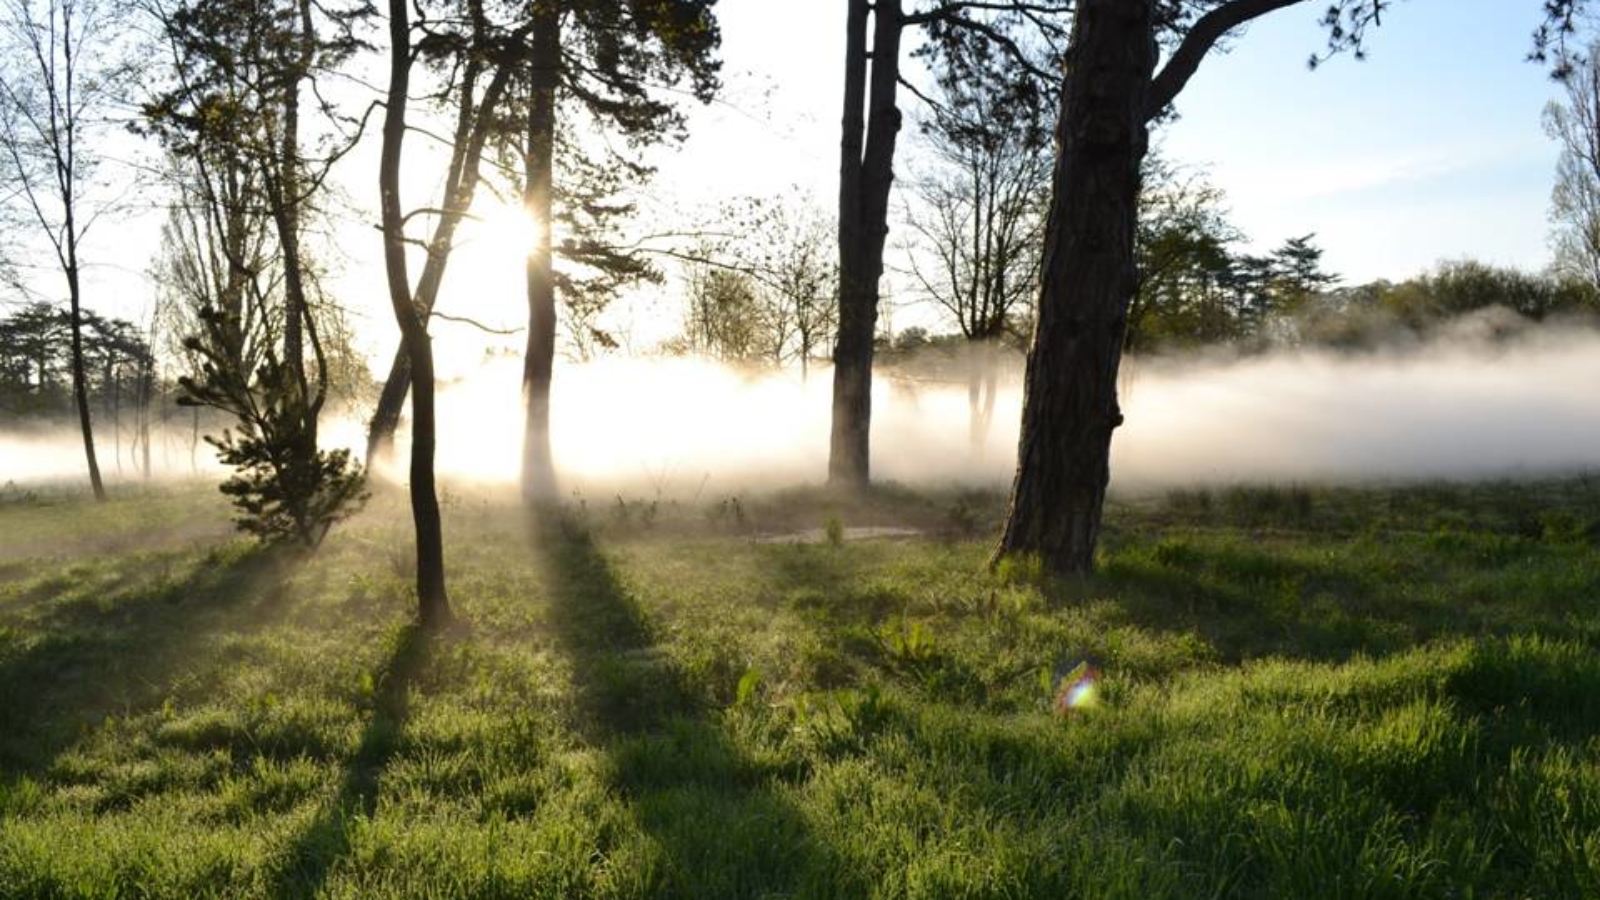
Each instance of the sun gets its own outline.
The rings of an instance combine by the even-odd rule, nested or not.
[[[514,262],[520,267],[544,235],[544,225],[522,205],[492,197],[482,199],[473,205],[471,218],[462,224],[460,248],[476,256],[484,256]]]
[[[438,301],[438,310],[445,315],[469,319],[494,331],[486,331],[462,322],[445,319],[432,328],[442,378],[463,376],[482,364],[486,352],[519,346],[524,336],[515,330],[526,325],[526,263],[529,254],[543,236],[540,224],[519,203],[485,195],[473,204],[469,217],[460,223]]]

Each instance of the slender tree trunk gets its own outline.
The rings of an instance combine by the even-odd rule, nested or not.
[[[151,403],[154,385],[154,376],[153,367],[145,363],[141,375],[137,409],[138,438],[141,449],[141,472],[144,480],[149,480],[152,474],[151,463],[151,438],[150,419]]]
[[[109,412],[111,421],[113,438],[113,456],[118,476],[122,474],[122,452],[120,418],[120,379],[116,371],[114,351],[110,351],[108,355],[103,377],[104,388],[108,395],[104,402],[103,411]]]
[[[434,479],[435,421],[432,347],[426,326],[412,298],[408,274],[399,191],[400,165],[404,137],[411,59],[407,0],[389,0],[390,76],[386,100],[379,176],[386,274],[389,295],[411,371],[413,433],[410,472],[410,495],[415,529],[417,561],[416,578],[420,623],[427,629],[447,624],[451,617],[445,584],[442,526]]]
[[[97,501],[105,501],[107,497],[97,459],[92,427],[84,359],[82,332],[81,294],[76,254],[76,237],[69,201],[66,234],[66,253],[67,257],[66,276],[69,287],[71,363],[74,394],[93,495]]]
[[[428,255],[414,293],[414,306],[422,324],[426,326],[442,284],[455,232],[471,203],[478,183],[482,153],[489,125],[509,77],[510,67],[502,63],[496,70],[475,112],[466,106],[468,99],[463,97],[443,209],[428,247]],[[368,468],[391,455],[394,437],[411,383],[411,359],[402,341],[394,356],[369,425],[366,464]]]
[[[968,383],[969,415],[969,440],[971,452],[975,460],[983,457],[993,418],[997,387],[997,359],[992,338],[984,338],[970,344]]]
[[[969,414],[969,449],[974,460],[980,456],[983,443],[983,436],[981,419],[982,399],[982,374],[976,359],[969,356],[967,378],[967,387]]]
[[[368,440],[365,464],[369,471],[378,462],[386,460],[392,456],[394,438],[410,386],[410,374],[409,357],[402,341],[401,346],[397,348],[369,424]]]
[[[901,0],[850,0],[847,24],[846,81],[842,127],[839,213],[840,307],[835,353],[829,483],[858,489],[869,484],[872,365],[884,247],[888,231],[888,201],[893,179],[893,160],[901,116],[896,106],[899,48],[903,26]],[[869,79],[867,39],[869,13],[873,24]]]
[[[550,436],[550,401],[556,333],[556,311],[551,228],[556,107],[561,47],[560,11],[555,3],[536,3],[530,76],[531,92],[526,136],[524,206],[535,225],[535,243],[526,259],[526,286],[529,320],[522,390],[525,406],[525,426],[522,459],[522,488],[524,500],[533,505],[556,500],[556,484]]]
[[[325,381],[319,367],[316,390],[312,388],[306,369],[305,335],[311,323],[301,242],[304,204],[299,140],[300,124],[300,90],[313,62],[315,37],[310,0],[299,0],[297,6],[299,30],[297,59],[283,98],[283,130],[278,158],[279,174],[273,211],[284,265],[284,353],[298,392],[295,401],[301,422],[289,464],[307,473],[314,467],[318,446],[318,422]],[[293,503],[292,515],[301,526],[301,540],[309,546],[316,544],[310,532],[305,498]]]
[[[997,554],[1036,554],[1048,568],[1061,573],[1092,573],[1106,487],[1112,434],[1122,421],[1117,394],[1117,378],[1129,307],[1136,287],[1134,248],[1140,163],[1147,149],[1146,106],[1157,52],[1149,0],[1082,0],[1076,17],[1063,86],[1054,183],[1043,253],[1042,283],[1036,330],[1028,359],[1017,471],[1008,516]]]

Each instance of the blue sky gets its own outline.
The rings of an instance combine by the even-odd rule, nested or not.
[[[1182,117],[1163,138],[1168,153],[1179,160],[1207,164],[1215,182],[1227,190],[1237,223],[1261,245],[1304,232],[1317,231],[1331,267],[1354,280],[1403,277],[1445,258],[1468,256],[1536,268],[1548,261],[1546,212],[1557,152],[1541,127],[1541,110],[1560,91],[1540,66],[1525,61],[1538,4],[1505,0],[1408,0],[1397,5],[1371,37],[1366,61],[1340,57],[1311,72],[1304,61],[1325,39],[1315,20],[1323,4],[1310,3],[1265,17],[1233,43],[1233,52],[1210,58],[1178,103]]]
[[[1179,101],[1181,117],[1158,137],[1174,160],[1204,167],[1226,192],[1235,223],[1261,248],[1293,236],[1316,231],[1330,267],[1352,281],[1407,277],[1446,259],[1468,256],[1538,269],[1548,261],[1546,212],[1557,152],[1541,128],[1541,112],[1558,91],[1540,66],[1524,61],[1539,10],[1533,0],[1404,0],[1371,36],[1367,61],[1338,57],[1312,73],[1305,60],[1326,43],[1318,18],[1326,4],[1312,1],[1263,18],[1206,63]],[[762,193],[795,182],[828,204],[836,179],[844,3],[830,0],[722,0],[727,90],[722,103],[694,117],[695,133],[682,155],[664,161],[662,184],[693,198],[715,192]]]

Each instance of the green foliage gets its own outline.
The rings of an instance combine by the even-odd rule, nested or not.
[[[825,520],[824,532],[826,541],[830,546],[838,547],[843,545],[845,534],[843,520],[837,515],[831,515]]]
[[[997,560],[994,569],[996,579],[1003,584],[1012,585],[1041,585],[1046,577],[1043,561],[1036,555],[1009,554]]]
[[[294,368],[267,347],[252,366],[247,357],[245,337],[238,318],[209,308],[202,311],[203,332],[185,343],[200,361],[200,375],[179,379],[186,393],[179,403],[212,407],[235,417],[239,431],[225,430],[220,437],[206,437],[218,450],[221,461],[237,471],[219,487],[237,508],[236,526],[267,543],[295,542],[307,547],[317,547],[333,524],[355,513],[365,501],[364,472],[345,449],[327,451],[317,447],[317,422],[321,400],[310,397]]]

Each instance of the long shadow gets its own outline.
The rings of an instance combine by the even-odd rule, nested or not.
[[[594,746],[606,751],[615,788],[631,802],[638,822],[665,855],[647,891],[654,898],[689,898],[811,895],[819,879],[829,880],[825,849],[810,835],[800,814],[777,791],[780,782],[799,773],[752,759],[732,740],[707,700],[696,695],[675,662],[657,646],[652,623],[623,586],[586,528],[554,513],[534,526],[534,556],[542,568],[555,636],[573,666],[578,731]]]
[[[281,554],[236,542],[215,548],[176,578],[157,569],[175,567],[185,554],[164,555],[157,560],[140,557],[115,560],[107,581],[78,586],[55,579],[44,580],[49,596],[35,597],[0,630],[0,773],[21,774],[42,771],[87,728],[95,727],[110,713],[144,710],[160,700],[179,672],[194,665],[193,646],[202,638],[258,614],[257,609],[281,599],[277,591],[287,559]]]
[[[314,897],[324,884],[335,865],[350,853],[351,823],[358,818],[370,818],[375,812],[381,777],[399,746],[401,734],[409,717],[408,691],[431,657],[433,635],[412,623],[401,631],[377,675],[373,710],[357,749],[347,765],[338,793],[296,838],[276,876],[271,895],[279,900]]]

